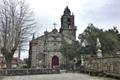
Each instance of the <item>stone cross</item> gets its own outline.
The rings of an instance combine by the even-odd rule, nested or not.
[[[55,23],[53,23],[54,27],[55,30],[57,24]]]

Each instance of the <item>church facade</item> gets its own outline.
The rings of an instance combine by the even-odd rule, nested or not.
[[[65,60],[60,51],[60,48],[63,43],[63,41],[65,41],[69,43],[70,44],[72,44],[75,40],[76,42],[76,31],[77,29],[74,22],[74,15],[72,14],[71,13],[70,9],[67,7],[69,6],[67,6],[64,11],[62,16],[61,17],[61,26],[59,30],[59,31],[55,28],[50,32],[46,31],[45,30],[44,35],[41,36],[37,38],[32,37],[34,38],[30,41],[29,55],[30,67],[33,68],[53,68],[60,67],[63,63],[64,65],[64,60]]]

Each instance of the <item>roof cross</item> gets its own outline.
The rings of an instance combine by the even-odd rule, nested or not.
[[[55,30],[57,24],[55,23],[53,23],[54,27]]]

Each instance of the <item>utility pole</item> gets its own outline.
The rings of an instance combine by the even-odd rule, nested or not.
[[[21,51],[21,46],[19,44],[18,55],[18,59],[20,59]]]
[[[19,63],[20,59],[21,51],[21,46],[19,44],[18,51],[18,57],[17,66],[20,67],[20,61]]]

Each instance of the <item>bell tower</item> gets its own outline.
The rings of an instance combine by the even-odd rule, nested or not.
[[[69,37],[71,39],[76,40],[76,31],[77,29],[74,22],[74,15],[72,14],[71,13],[70,9],[67,7],[69,6],[67,6],[64,11],[63,15],[61,17],[61,24],[60,33],[61,33],[65,36]]]

